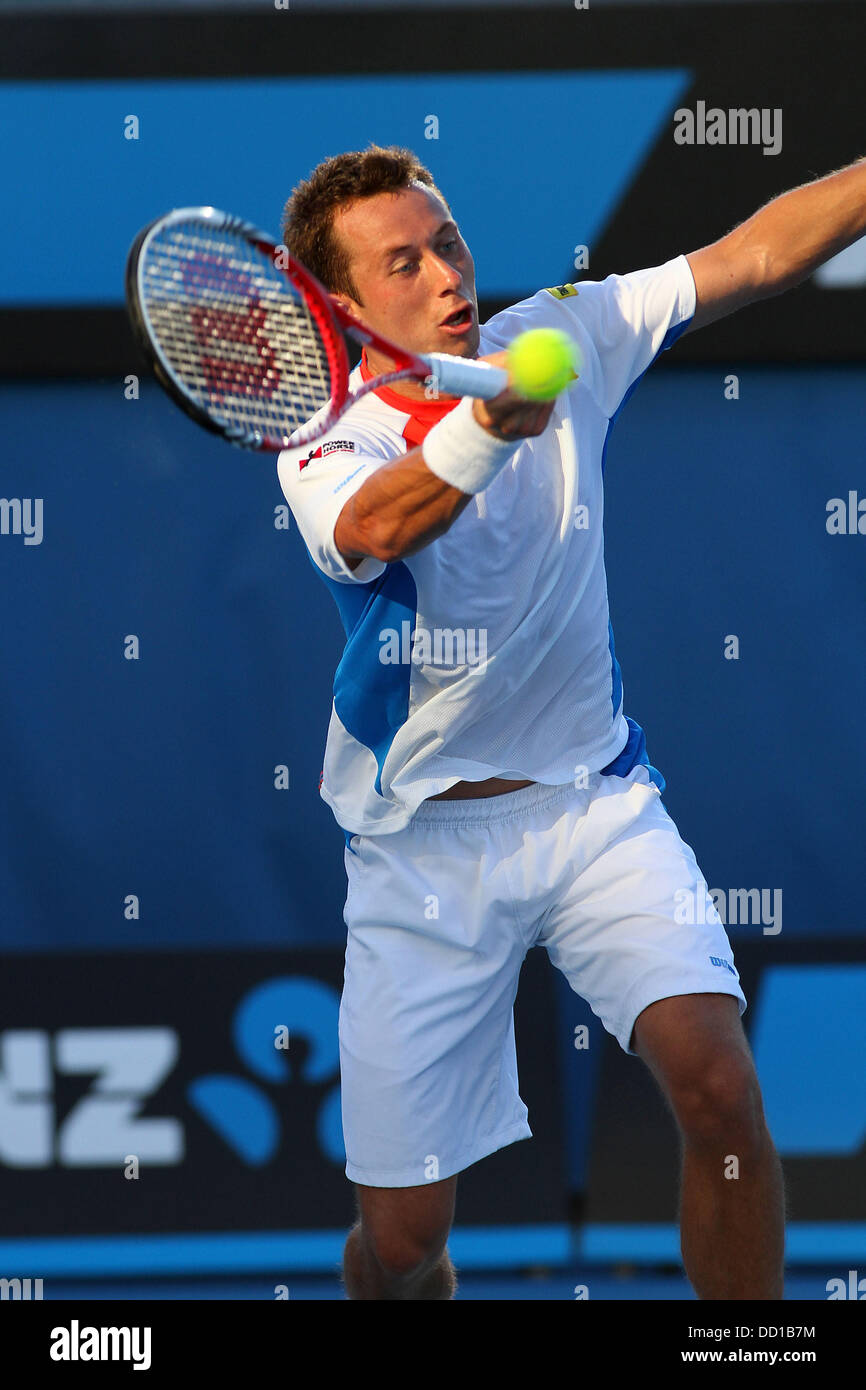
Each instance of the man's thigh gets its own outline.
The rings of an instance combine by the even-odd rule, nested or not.
[[[644,1009],[635,1022],[632,1037],[633,1050],[644,1061],[667,1096],[673,1100],[717,1083],[721,1074],[756,1082],[754,1062],[741,1020],[736,999],[724,994],[696,993],[658,1000]]]

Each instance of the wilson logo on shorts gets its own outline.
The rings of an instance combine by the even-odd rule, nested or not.
[[[556,299],[562,300],[562,299],[578,295],[578,290],[574,284],[568,283],[556,287],[546,288],[545,292],[549,293]]]
[[[736,973],[732,965],[727,961],[722,958],[711,956],[709,958],[710,963],[715,966],[727,969],[730,973],[734,974]]]
[[[334,452],[342,451],[355,452],[357,447],[354,441],[339,440],[341,441],[326,441],[304,459],[299,462],[299,470],[303,470],[312,460],[324,457]]]

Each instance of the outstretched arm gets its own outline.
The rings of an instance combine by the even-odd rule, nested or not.
[[[697,292],[696,312],[686,332],[702,327],[760,299],[772,297],[802,282],[819,266],[866,233],[866,157],[845,168],[776,197],[726,236],[686,257],[693,274]]]

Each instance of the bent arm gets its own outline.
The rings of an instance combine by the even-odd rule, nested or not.
[[[839,171],[778,196],[719,241],[687,255],[697,290],[696,312],[686,332],[707,325],[748,304],[783,292],[805,280],[815,269],[866,233],[866,157]]]
[[[376,470],[348,500],[341,511],[334,528],[334,544],[353,571],[367,555],[389,563],[415,553],[447,531],[473,496],[442,479],[426,465],[421,445]],[[495,439],[516,444],[520,439],[540,435],[548,425],[555,402],[530,402],[508,388],[490,401],[474,399],[471,411],[477,423]],[[496,366],[507,366],[507,352],[501,351],[479,358]]]
[[[353,571],[366,555],[389,562],[413,553],[446,531],[471,499],[469,495],[439,479],[425,464],[420,446],[378,469],[344,505],[334,529],[335,544]]]

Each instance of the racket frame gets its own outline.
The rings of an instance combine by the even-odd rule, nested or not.
[[[248,450],[276,452],[310,443],[329,431],[346,409],[372,391],[396,381],[413,378],[425,383],[436,383],[437,396],[470,394],[489,399],[507,388],[508,373],[490,364],[442,353],[415,354],[390,341],[345,311],[314,275],[288,252],[287,248],[248,221],[209,206],[178,208],[152,221],[138,233],[128,253],[125,276],[126,297],[135,337],[164,390],[186,415],[202,427]],[[268,259],[275,270],[281,271],[302,295],[323,341],[331,377],[331,397],[307,422],[279,439],[256,428],[233,426],[208,411],[188,392],[173,370],[148,313],[143,271],[149,241],[171,226],[190,221],[241,236]],[[395,368],[365,381],[350,394],[349,385],[350,366],[343,333],[392,359]]]

